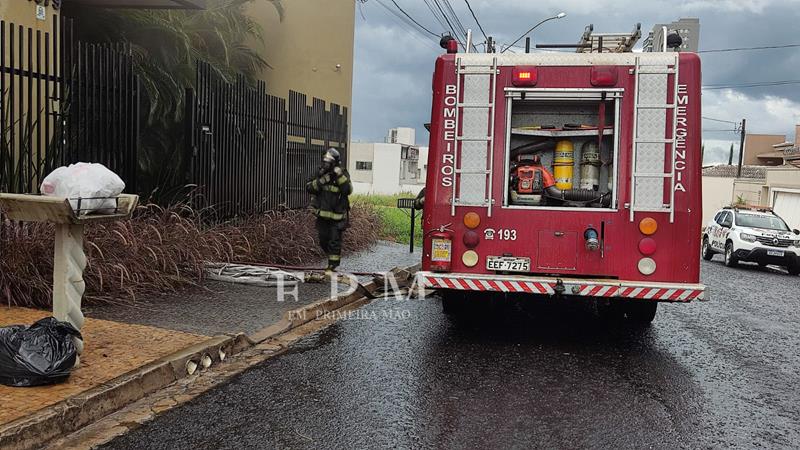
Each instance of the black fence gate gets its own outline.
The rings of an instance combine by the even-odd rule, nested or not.
[[[139,81],[133,70],[133,62],[129,53],[122,48],[104,45],[84,45],[74,39],[72,20],[54,18],[52,32],[44,32],[6,22],[0,18],[0,192],[28,193],[37,191],[41,180],[55,167],[82,161],[103,163],[122,177],[131,192],[135,192],[139,125]]]
[[[233,84],[227,83],[208,63],[200,62],[197,68],[196,94],[192,89],[187,89],[186,114],[187,132],[188,170],[189,182],[202,187],[206,204],[213,206],[221,216],[226,217],[245,212],[260,212],[277,208],[284,203],[283,189],[286,167],[284,161],[286,134],[286,120],[285,99],[267,95],[265,83],[260,81],[256,87],[248,86],[242,76]]]
[[[242,77],[232,84],[226,81],[206,63],[200,61],[197,68],[197,89],[187,89],[187,143],[186,154],[188,181],[201,187],[207,205],[213,205],[221,216],[226,217],[261,212],[282,207],[295,209],[307,206],[310,199],[305,190],[305,182],[312,178],[319,166],[323,152],[329,147],[338,148],[346,160],[348,132],[348,110],[333,103],[326,109],[326,102],[314,98],[311,106],[307,106],[307,97],[302,93],[290,92],[288,105],[285,99],[269,95],[263,82],[249,87]]]

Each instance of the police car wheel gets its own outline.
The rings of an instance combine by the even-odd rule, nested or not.
[[[738,261],[734,254],[734,251],[732,242],[727,242],[725,248],[725,258],[724,262],[727,267],[735,267],[738,265]]]
[[[702,243],[701,254],[703,259],[707,261],[710,261],[713,257],[713,253],[710,247],[709,241],[707,236],[706,235],[703,239]]]
[[[787,270],[790,275],[796,276],[800,274],[800,263],[796,263],[798,264],[791,265],[787,267]]]

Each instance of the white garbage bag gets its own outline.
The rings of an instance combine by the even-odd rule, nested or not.
[[[83,215],[91,213],[102,214],[112,214],[116,212],[117,203],[116,199],[125,188],[125,184],[121,178],[102,164],[92,163],[77,163],[66,167],[59,167],[49,174],[42,183],[40,190],[43,195],[56,197],[67,198],[75,212]]]

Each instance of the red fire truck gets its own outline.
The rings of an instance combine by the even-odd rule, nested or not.
[[[597,300],[598,310],[611,317],[648,324],[655,315],[658,302],[686,302],[703,299],[705,287],[699,283],[699,241],[701,225],[701,66],[697,54],[673,52],[636,53],[628,51],[603,51],[608,45],[584,46],[574,53],[458,53],[454,46],[437,59],[433,81],[431,135],[424,210],[424,240],[422,269],[416,281],[423,287],[439,291],[446,311],[455,310],[464,299],[474,292],[536,295]]]

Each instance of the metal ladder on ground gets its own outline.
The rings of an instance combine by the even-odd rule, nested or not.
[[[456,141],[454,151],[454,175],[451,205],[451,215],[455,216],[456,206],[477,206],[486,207],[488,217],[492,216],[493,200],[492,196],[493,176],[495,123],[494,119],[495,105],[495,92],[497,84],[497,58],[494,57],[491,65],[463,65],[461,57],[456,59],[456,88],[455,129]],[[465,129],[463,121],[468,110],[485,111],[486,127],[483,131]],[[480,202],[464,199],[462,193],[465,185],[469,189],[479,187],[482,183],[475,183],[481,176],[483,180],[484,192]],[[463,144],[483,141],[485,152],[471,155],[475,161],[464,161]],[[488,76],[488,86],[482,93],[480,88],[483,78]],[[478,120],[478,124],[482,124],[483,115],[471,117],[471,120]],[[462,168],[466,162],[483,167]],[[464,183],[465,180],[472,180],[471,184]],[[482,100],[470,101],[475,97]],[[471,88],[474,83],[478,89]],[[481,99],[486,96],[486,102]],[[485,163],[481,166],[479,160]]]
[[[635,77],[632,168],[630,203],[630,222],[634,221],[635,212],[668,212],[670,216],[670,223],[674,223],[675,205],[675,171],[679,66],[679,54],[675,53],[673,62],[667,65],[661,64],[642,64],[640,55],[635,58],[635,66],[632,70]],[[646,166],[666,166],[667,145],[672,153],[669,159],[670,167],[668,171],[652,169]],[[663,203],[663,190],[666,179],[670,181],[669,185],[670,191],[668,204]],[[661,89],[658,85],[662,82],[669,88],[670,83],[669,78],[672,74],[672,102],[668,103],[670,89]],[[666,112],[672,110],[671,131],[667,134]],[[662,183],[651,183],[648,190],[644,189],[645,180],[660,180]],[[658,96],[660,91],[664,96],[663,102],[655,102],[651,97]],[[645,83],[645,78],[659,78]],[[658,111],[664,112],[659,118]],[[661,127],[661,117],[665,123]],[[661,153],[656,150],[661,147]],[[641,98],[646,97],[645,103]]]

